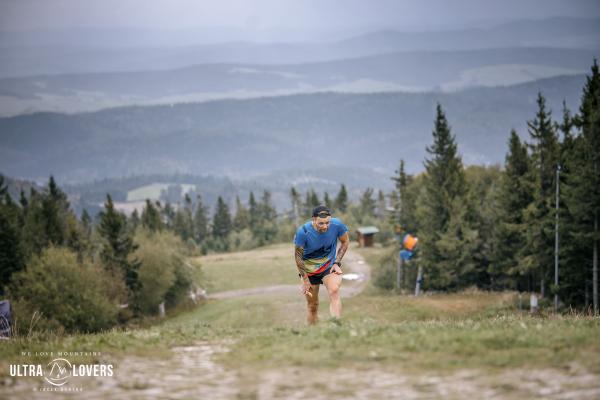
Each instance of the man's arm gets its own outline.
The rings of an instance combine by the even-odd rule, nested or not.
[[[349,246],[349,235],[347,231],[345,234],[339,237],[341,244],[338,250],[337,251],[336,262],[341,263],[341,261],[345,254]]]
[[[303,256],[304,248],[296,245],[295,248],[295,259],[296,265],[300,274],[303,279],[308,279],[307,275],[306,274],[306,268],[304,263]]]
[[[304,248],[296,245],[295,248],[295,259],[296,265],[300,274],[303,284],[301,288],[302,293],[310,295],[312,297],[310,290],[311,285],[307,274],[306,269],[304,262],[303,257]]]
[[[337,250],[336,257],[333,268],[333,273],[340,275],[342,274],[341,265],[341,261],[345,254],[349,246],[349,236],[347,232],[345,234],[339,237],[341,244],[339,249]]]

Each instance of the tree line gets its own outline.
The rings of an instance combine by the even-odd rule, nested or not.
[[[527,122],[529,139],[524,142],[513,129],[510,133],[504,168],[472,166],[465,168],[442,106],[438,103],[433,132],[433,144],[426,149],[429,156],[425,161],[425,172],[417,176],[406,175],[402,160],[394,178],[395,190],[390,197],[395,209],[391,222],[405,232],[418,234],[420,253],[413,265],[421,265],[425,272],[424,287],[435,290],[450,290],[473,286],[496,290],[510,289],[539,292],[544,296],[557,293],[564,306],[591,307],[598,314],[598,212],[600,205],[600,78],[595,60],[582,92],[580,109],[574,114],[564,105],[559,121],[554,119],[542,93],[538,93],[536,114]],[[554,284],[555,256],[559,259],[559,285]],[[556,226],[558,222],[559,252],[555,253]]]
[[[21,192],[18,204],[9,194],[3,178],[0,174],[0,291],[12,302],[16,315],[22,326],[35,327],[41,331],[93,332],[148,315],[156,314],[161,303],[170,308],[186,304],[190,290],[195,286],[197,271],[184,260],[189,254],[182,240],[173,233],[154,230],[148,225],[136,227],[124,214],[115,209],[112,199],[108,195],[104,208],[94,221],[85,210],[79,219],[71,208],[66,195],[51,176],[47,186],[41,191],[32,188],[28,196]],[[151,210],[142,216],[147,220],[151,220]]]

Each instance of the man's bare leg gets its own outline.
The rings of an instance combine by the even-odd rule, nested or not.
[[[306,293],[308,315],[307,313],[307,323],[310,325],[315,325],[318,321],[318,310],[319,300],[318,298],[320,285],[311,285],[310,292],[313,295],[311,296]]]
[[[330,312],[331,316],[339,319],[341,317],[342,307],[340,293],[340,289],[342,280],[342,276],[338,274],[331,273],[323,278],[323,282],[328,292],[330,300]]]

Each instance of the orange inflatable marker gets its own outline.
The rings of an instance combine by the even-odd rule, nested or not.
[[[410,251],[413,251],[417,244],[418,240],[419,239],[409,234],[406,234],[403,239],[403,244],[404,248]]]

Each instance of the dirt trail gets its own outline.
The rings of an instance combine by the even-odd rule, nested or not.
[[[229,370],[214,361],[215,356],[230,349],[232,342],[199,342],[189,346],[172,348],[171,356],[162,358],[127,355],[109,359],[115,366],[114,377],[74,379],[68,385],[83,387],[83,392],[67,394],[57,393],[32,392],[32,388],[41,385],[40,379],[28,378],[0,383],[0,398],[23,399],[39,398],[46,399],[68,398],[105,399],[183,399],[196,398],[219,399],[353,399],[422,399],[443,398],[447,399],[484,398],[518,399],[527,398],[562,399],[600,399],[598,375],[592,374],[574,363],[567,370],[518,368],[492,373],[482,370],[460,370],[446,374],[433,372],[409,373],[390,367],[369,365],[365,368],[346,366],[329,370],[327,374],[315,374],[311,368],[291,367],[250,370],[243,368]],[[345,297],[353,296],[363,291],[370,278],[370,267],[358,253],[350,252],[345,256],[344,273],[360,275],[362,279],[354,281],[344,280],[342,292]],[[297,293],[299,285],[278,285],[214,293],[209,298],[222,299],[271,293]]]
[[[371,272],[371,268],[360,254],[352,251],[348,251],[345,256],[343,262],[343,266],[344,274],[355,274],[359,276],[359,280],[343,280],[341,292],[342,297],[351,297],[363,291],[370,277]],[[274,293],[298,293],[299,283],[295,285],[277,285],[242,289],[213,293],[208,295],[208,299],[224,299]]]

